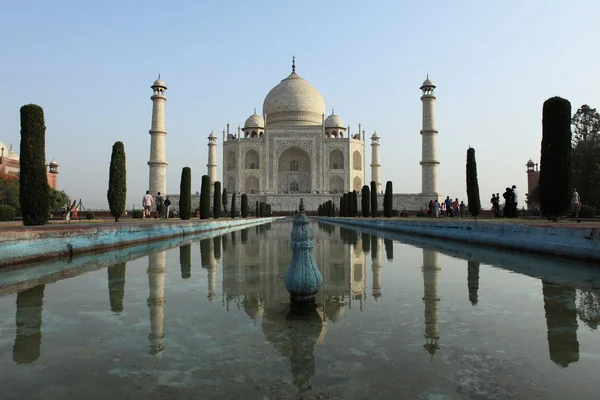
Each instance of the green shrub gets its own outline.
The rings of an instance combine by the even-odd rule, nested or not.
[[[144,211],[141,209],[135,209],[132,214],[132,218],[137,219],[142,219],[144,216]]]
[[[187,167],[183,167],[182,171],[180,183],[180,197],[179,204],[180,220],[190,220],[192,211],[191,208],[192,206],[191,201],[191,168]]]
[[[466,174],[466,182],[469,213],[476,219],[481,210],[480,195],[478,183],[477,171],[477,167],[475,155],[475,149],[471,148],[467,149]]]
[[[49,212],[49,187],[47,179],[45,156],[45,135],[46,131],[43,108],[37,105],[29,104],[21,107],[20,112],[21,133],[20,152],[20,206],[24,225],[28,226],[37,225],[43,225],[47,223]]]
[[[200,212],[200,219],[208,219],[210,216],[210,194],[211,190],[210,186],[210,177],[207,175],[203,175],[201,182],[201,189],[199,210]]]
[[[579,215],[580,218],[594,218],[595,216],[595,211],[593,207],[586,205],[581,205]]]
[[[558,97],[554,97],[545,101],[543,105],[541,154],[540,164],[539,193],[540,206],[543,213],[547,218],[554,221],[566,214],[569,207],[573,191],[572,184],[573,177],[572,164],[571,104],[568,100]]]
[[[15,210],[13,207],[6,205],[0,205],[0,221],[14,221],[15,217]]]
[[[94,220],[95,218],[95,214],[93,212],[89,211],[87,212],[86,213],[86,219],[89,220]]]
[[[117,223],[125,210],[127,189],[126,182],[126,160],[123,142],[118,141],[113,145],[109,173],[109,182],[107,196],[110,210]]]

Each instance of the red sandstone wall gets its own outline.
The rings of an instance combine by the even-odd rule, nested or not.
[[[49,187],[56,190],[57,188],[57,174],[55,174],[47,172],[47,177]]]
[[[528,192],[526,193],[531,193],[532,190],[538,185],[540,173],[539,171],[533,171],[527,173],[528,187]]]

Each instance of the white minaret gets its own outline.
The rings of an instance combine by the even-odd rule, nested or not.
[[[380,238],[376,236],[371,236],[371,257],[372,279],[372,295],[375,300],[382,296],[381,289],[382,289],[381,280],[382,254],[381,256],[380,242],[381,242]]]
[[[372,142],[371,145],[372,149],[371,164],[371,180],[376,182],[377,193],[381,193],[380,167],[381,169],[379,150],[380,145],[379,142],[379,137],[375,131],[371,137]]]
[[[434,94],[435,85],[431,82],[428,77],[420,88],[423,93],[421,98],[422,102],[422,129],[420,132],[422,136],[422,160],[420,163],[422,167],[422,194],[436,194],[439,192],[438,179],[438,168],[439,162],[437,159],[437,132],[435,123],[434,102],[436,98]]]
[[[150,161],[148,161],[149,169],[149,190],[151,195],[155,195],[160,191],[162,195],[166,195],[166,169],[167,165],[166,158],[166,141],[165,116],[164,107],[166,99],[164,92],[168,89],[159,77],[151,87],[153,91],[151,98],[153,102],[152,119],[151,129],[149,132],[151,136]]]
[[[423,264],[422,269],[424,285],[424,295],[423,300],[425,304],[425,330],[424,335],[426,339],[425,349],[433,356],[439,348],[438,342],[439,340],[439,304],[440,300],[439,293],[439,283],[438,278],[440,269],[439,264],[439,253],[431,250],[423,250]]]
[[[147,301],[150,314],[150,333],[148,337],[150,341],[149,353],[157,358],[161,357],[162,351],[164,348],[163,341],[165,336],[163,332],[164,310],[165,303],[164,288],[166,268],[166,251],[149,254],[149,262],[147,271],[149,283],[149,297]]]
[[[208,138],[208,157],[207,172],[210,179],[210,184],[211,194],[214,190],[214,184],[217,179],[217,136],[212,131]]]

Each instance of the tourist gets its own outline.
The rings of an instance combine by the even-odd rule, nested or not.
[[[466,217],[466,207],[463,201],[461,201],[459,206],[460,212],[461,219]]]
[[[581,202],[580,197],[578,193],[574,187],[571,202],[571,206],[573,210],[575,218],[579,218],[579,214],[581,206]]]
[[[144,208],[144,219],[149,218],[150,218],[151,213],[151,209],[153,202],[153,198],[149,191],[146,191],[146,193],[143,198],[142,203],[142,204]]]
[[[428,217],[433,217],[434,215],[434,204],[433,200],[431,200],[429,201],[427,209]]]
[[[164,200],[160,192],[158,192],[155,200],[156,202],[156,213],[155,218],[162,218],[164,205]]]
[[[452,217],[452,202],[448,195],[444,203],[447,215],[447,216]]]
[[[503,213],[503,217],[508,218],[512,218],[513,216],[513,211],[512,211],[514,204],[513,197],[513,193],[511,188],[507,187],[504,193],[503,192],[503,197],[505,201]]]
[[[494,213],[494,217],[497,218],[499,217],[499,198],[498,196],[497,198],[495,194],[492,194],[492,198],[491,198],[490,202],[492,205],[492,209]]]
[[[164,218],[169,218],[169,214],[171,203],[169,196],[166,196],[164,203],[165,211]]]
[[[440,215],[440,205],[437,199],[434,202],[433,207],[434,205],[434,214],[437,219]]]
[[[517,189],[515,185],[512,186],[513,200],[513,217],[517,217],[518,215],[518,193]]]
[[[459,203],[458,198],[455,198],[455,200],[452,205],[452,207],[454,211],[454,216],[457,217],[459,216]]]

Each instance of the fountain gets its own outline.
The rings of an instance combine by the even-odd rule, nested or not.
[[[290,294],[290,299],[293,304],[300,305],[315,304],[315,295],[321,287],[323,280],[321,273],[317,266],[314,258],[312,254],[314,235],[313,231],[308,226],[308,219],[304,211],[303,199],[301,199],[297,215],[294,217],[290,245],[293,252],[293,256],[288,270],[285,277],[286,288]]]

